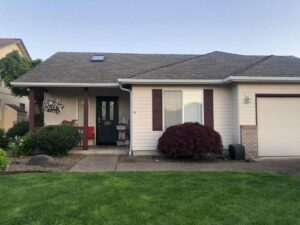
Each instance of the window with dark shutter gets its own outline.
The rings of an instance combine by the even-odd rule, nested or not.
[[[211,89],[205,89],[204,92],[204,124],[212,128],[214,127],[214,118],[213,113],[214,115],[213,104],[213,90]]]
[[[153,89],[152,92],[152,113],[153,131],[160,131],[163,129],[162,118],[162,89]]]

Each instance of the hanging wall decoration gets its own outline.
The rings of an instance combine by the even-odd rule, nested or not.
[[[42,105],[43,111],[45,111],[46,112],[59,114],[63,111],[64,107],[64,104],[57,98],[51,97],[49,96],[48,98],[43,101],[43,107]]]

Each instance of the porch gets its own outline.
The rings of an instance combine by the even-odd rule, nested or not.
[[[69,123],[77,129],[82,136],[82,140],[78,147],[71,150],[71,154],[128,154],[130,142],[130,95],[129,91],[122,90],[118,87],[92,87],[88,88],[78,87],[50,87],[45,89],[44,99],[52,98],[56,98],[60,100],[65,108],[58,114],[51,112],[44,112],[44,121],[45,125],[57,125],[65,123]],[[30,125],[30,130],[34,133],[35,127],[33,112],[35,99],[35,89],[31,87],[29,100],[30,102],[29,119]]]

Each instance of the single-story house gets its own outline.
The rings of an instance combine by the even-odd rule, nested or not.
[[[254,56],[233,54],[222,52],[213,52],[201,55],[90,53],[81,53],[59,52],[54,55],[15,81],[14,86],[30,87],[30,128],[34,131],[34,119],[33,115],[34,95],[35,88],[44,88],[46,99],[51,97],[59,99],[64,105],[63,111],[58,114],[45,111],[44,120],[46,125],[53,124],[59,124],[66,120],[76,120],[77,126],[82,128],[84,135],[83,148],[88,150],[88,145],[100,145],[122,143],[128,139],[130,146],[130,154],[137,155],[155,154],[158,139],[167,127],[185,122],[195,121],[212,127],[221,134],[225,149],[228,145],[241,143],[245,146],[247,157],[270,156],[300,156],[300,59],[292,56]]]

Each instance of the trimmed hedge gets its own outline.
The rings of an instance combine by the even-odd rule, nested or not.
[[[23,121],[19,122],[14,123],[14,125],[7,131],[6,136],[9,138],[15,138],[17,135],[17,137],[24,136],[29,130],[29,125],[28,121]]]
[[[77,146],[81,139],[81,137],[77,130],[73,127],[68,125],[48,125],[50,126],[45,126],[39,129],[32,136],[31,142],[33,150],[34,149],[49,155],[66,155],[69,150],[74,147]]]
[[[222,140],[220,134],[211,128],[207,126],[196,123],[185,123],[178,125],[172,126],[167,129],[159,139],[157,149],[164,154],[172,158],[187,157],[198,159],[209,154],[221,154],[223,149]]]

